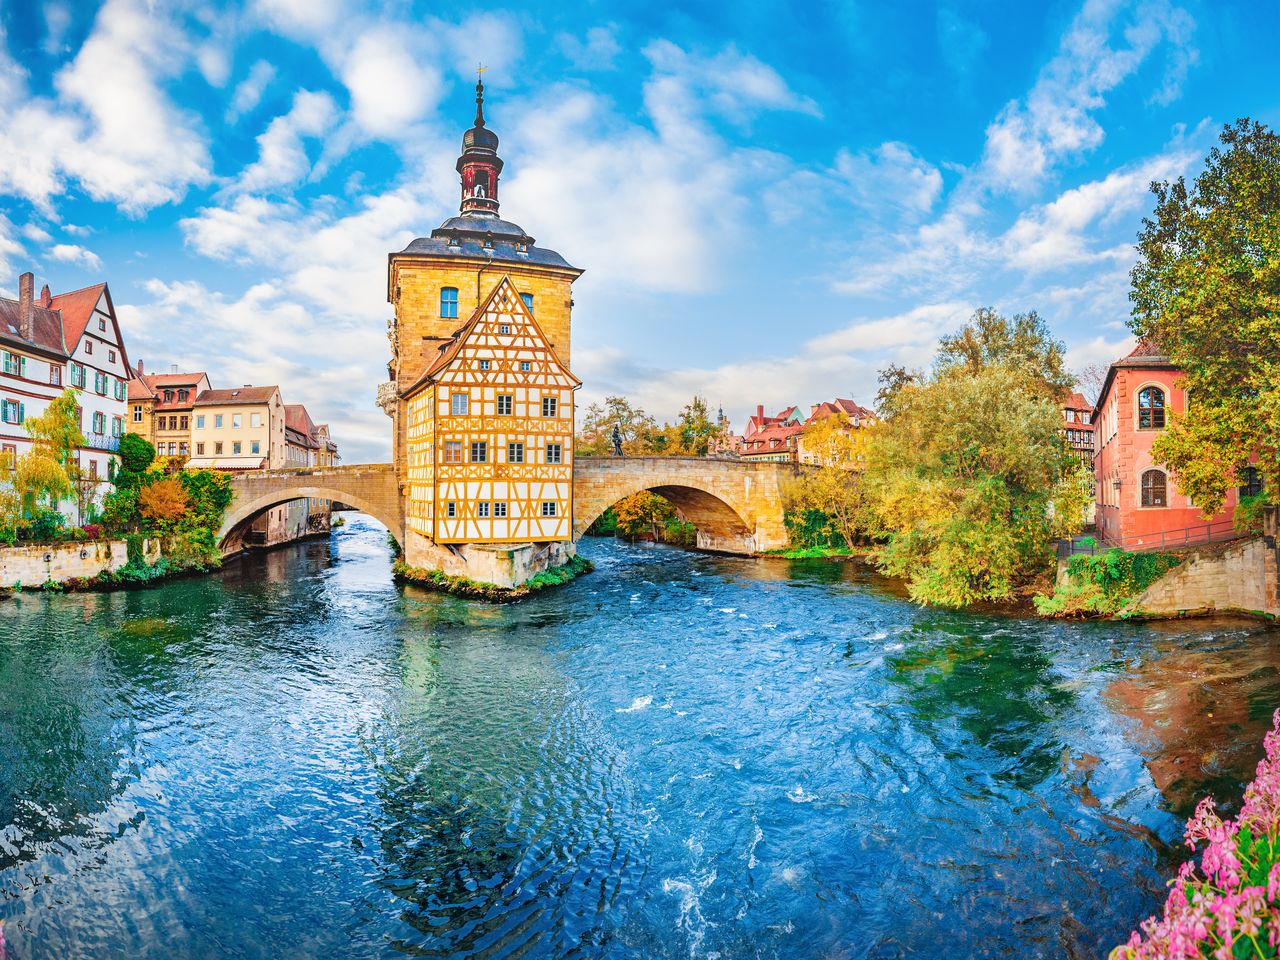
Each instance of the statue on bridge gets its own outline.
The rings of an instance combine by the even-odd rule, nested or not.
[[[617,423],[615,423],[610,434],[610,439],[613,449],[613,455],[616,457],[624,457],[625,455],[623,448],[623,436]]]

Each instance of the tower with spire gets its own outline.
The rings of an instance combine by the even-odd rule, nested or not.
[[[393,420],[393,455],[403,492],[406,523],[405,559],[409,564],[508,586],[572,555],[572,500],[574,393],[579,383],[570,371],[572,284],[582,272],[553,250],[538,246],[524,228],[500,216],[499,183],[505,165],[498,154],[499,138],[486,121],[483,77],[477,74],[474,124],[464,132],[456,167],[461,192],[459,212],[388,258],[387,296],[395,314],[389,324],[389,380],[379,388],[378,402]]]

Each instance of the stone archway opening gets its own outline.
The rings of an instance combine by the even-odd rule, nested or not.
[[[339,505],[346,510],[355,511],[366,515],[384,526],[399,540],[403,535],[400,518],[374,504],[341,489],[313,485],[282,486],[269,492],[244,501],[237,499],[228,510],[218,536],[219,547],[224,555],[236,553],[248,547],[260,545],[255,526],[261,527],[262,519],[296,501],[328,501],[333,506]],[[289,530],[291,537],[297,531]]]
[[[634,494],[646,491],[662,497],[674,506],[678,517],[696,529],[696,547],[701,550],[739,554],[756,552],[754,531],[733,507],[720,497],[696,487],[677,484],[660,484],[636,488],[616,497],[610,502],[588,508],[578,519],[578,528],[584,533],[609,509]]]

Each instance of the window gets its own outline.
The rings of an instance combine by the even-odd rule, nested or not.
[[[214,425],[215,429],[219,429],[223,427],[224,419],[224,415],[214,415]]]
[[[6,374],[17,376],[26,376],[26,358],[9,352],[3,352],[3,369]]]
[[[521,372],[529,372],[531,369],[531,363],[528,361],[520,361],[519,367]]]
[[[223,442],[215,442],[215,455],[219,455],[223,454],[224,450],[224,446]]]
[[[122,401],[127,398],[127,386],[125,380],[119,378],[115,383],[115,399]]]
[[[109,350],[108,354],[109,362],[114,364],[116,361],[116,352],[113,350]]]
[[[541,513],[543,517],[553,517],[557,515],[557,505],[555,502],[543,501],[541,507]]]
[[[104,434],[106,430],[106,422],[105,413],[99,411],[92,414],[92,432],[96,434]]]
[[[163,394],[164,399],[164,403],[169,404],[174,403],[174,392],[171,390],[165,390]]]
[[[83,365],[72,362],[69,365],[72,386],[83,389],[86,385],[85,369]]]
[[[99,318],[98,323],[98,327],[99,331],[104,332],[106,331],[106,322],[104,318]]]
[[[0,401],[0,417],[5,423],[20,424],[24,422],[24,404],[18,401],[10,400]]]
[[[513,409],[513,395],[498,395],[496,399],[497,401],[497,415],[502,416],[508,416],[512,415]]]
[[[57,386],[61,386],[62,382],[62,372],[61,367],[54,364],[50,364],[49,371],[49,384]]]
[[[189,455],[189,446],[187,442],[179,442],[178,447],[178,451],[179,455],[185,457]]]
[[[527,293],[521,293],[520,297],[531,314],[533,313],[534,305],[534,299],[533,294]]]
[[[1252,497],[1261,494],[1263,490],[1263,478],[1261,472],[1256,467],[1250,466],[1245,468],[1242,475],[1242,483],[1239,489],[1239,497]]]
[[[477,517],[482,518],[488,518],[490,515],[490,506],[489,502],[480,502],[476,504],[477,510]]]
[[[232,423],[231,425],[233,429],[241,429],[243,422],[243,414],[232,414]]]
[[[11,471],[16,470],[17,450],[16,445],[10,444],[4,444],[2,451],[2,456],[0,456],[0,461]]]
[[[205,452],[205,443],[201,442],[195,443],[196,456],[203,456]]]
[[[1167,483],[1165,474],[1159,470],[1152,469],[1144,472],[1141,477],[1141,506],[1146,507],[1167,507]]]
[[[479,360],[479,370],[486,371],[490,370],[491,364],[490,360],[486,359]]]
[[[1164,391],[1157,387],[1146,387],[1139,392],[1138,397],[1139,415],[1138,424],[1139,429],[1163,429],[1165,425],[1165,396]]]
[[[469,410],[469,395],[465,392],[456,392],[451,395],[451,413],[455,416],[464,416],[468,414]]]
[[[507,503],[503,502],[493,502],[493,514],[494,518],[504,518],[508,516]]]
[[[549,464],[558,464],[562,463],[562,448],[561,444],[555,443],[549,443],[546,447],[546,462]]]
[[[180,429],[185,431],[185,430],[189,429],[189,416],[180,416]]]
[[[461,463],[463,459],[462,441],[446,441],[445,446],[444,463]]]
[[[232,446],[232,451],[233,455],[237,455],[241,454],[242,450],[242,441],[233,441]]]
[[[167,456],[175,456],[177,452],[177,446],[175,442],[169,442],[167,445]]]
[[[443,318],[458,318],[458,292],[457,288],[451,287],[445,287],[441,289],[440,302],[440,316]]]
[[[558,399],[553,396],[544,396],[542,399],[542,417],[553,418],[558,415]]]
[[[106,395],[108,388],[108,378],[106,374],[95,372],[95,392],[101,395]]]
[[[250,426],[254,428],[260,428],[262,425],[262,415],[259,413],[252,413],[250,416]]]
[[[261,454],[261,442],[257,440],[251,441],[251,453],[256,454]]]
[[[186,402],[189,398],[189,390],[185,388],[180,388],[177,393],[178,399],[181,402]]]
[[[524,463],[524,444],[521,442],[508,442],[508,463]]]
[[[112,426],[111,435],[118,438],[124,435],[123,419],[118,416],[113,416],[112,421]]]
[[[197,429],[204,429],[205,425],[205,415],[197,415],[195,418],[195,424]]]
[[[98,460],[90,460],[89,465],[89,478],[92,482],[98,480]]]
[[[499,324],[499,334],[510,334],[510,324]]]
[[[90,355],[93,353],[93,342],[90,340],[85,340],[85,354]]]
[[[457,515],[457,503],[451,501],[446,504],[446,515],[450,518],[455,518]]]
[[[138,423],[142,422],[143,416],[143,409],[141,405],[134,405],[132,409],[132,414],[133,422]]]
[[[481,441],[471,442],[471,461],[474,463],[483,463],[487,462],[487,442]]]

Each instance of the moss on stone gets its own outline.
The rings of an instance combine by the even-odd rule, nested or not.
[[[397,581],[469,599],[476,599],[502,603],[522,599],[549,588],[563,585],[594,569],[594,565],[587,559],[576,555],[565,563],[542,571],[523,584],[512,588],[504,588],[494,584],[446,574],[441,571],[414,567],[398,560],[392,568]]]

